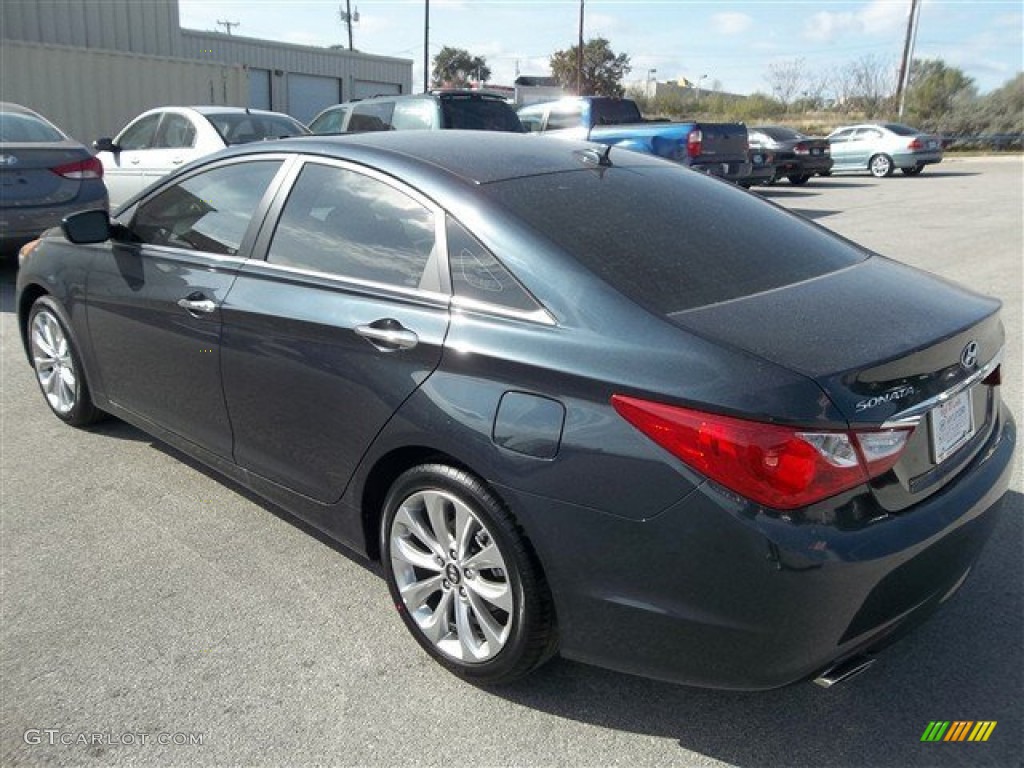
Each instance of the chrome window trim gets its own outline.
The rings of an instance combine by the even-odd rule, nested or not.
[[[452,295],[451,306],[453,311],[461,311],[526,321],[548,326],[556,326],[557,323],[549,311],[541,306],[535,310],[520,310],[464,297]]]
[[[384,294],[397,294],[398,296],[422,300],[448,308],[450,296],[446,293],[442,293],[388,283],[367,280],[293,266],[270,262],[254,258],[246,260],[246,271],[250,274],[258,274],[265,271],[278,272],[298,278],[313,278],[336,284],[339,289],[356,291],[361,293]]]
[[[882,429],[904,428],[917,426],[925,415],[934,408],[951,399],[990,375],[1001,363],[1004,355],[1005,347],[1001,347],[989,362],[970,376],[949,389],[893,416],[881,425]]]

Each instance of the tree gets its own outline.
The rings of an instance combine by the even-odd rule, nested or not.
[[[907,113],[913,116],[914,122],[929,126],[936,126],[955,111],[958,105],[966,99],[970,101],[976,93],[973,80],[965,75],[960,69],[947,67],[942,60],[914,60],[911,69],[911,75],[908,85],[905,105]]]
[[[775,98],[787,108],[791,105],[796,97],[802,95],[807,89],[809,78],[806,69],[806,61],[802,58],[792,60],[773,62],[768,65],[768,71],[765,78]]]
[[[622,82],[623,78],[631,69],[629,56],[625,54],[614,55],[606,38],[593,38],[584,43],[583,54],[582,83],[578,91],[580,95],[592,95],[621,97],[624,92]],[[568,49],[555,52],[549,60],[552,73],[562,88],[576,93],[578,84],[577,67],[577,57],[578,45]]]
[[[467,50],[448,46],[444,46],[433,59],[432,82],[436,86],[467,87],[471,81],[484,82],[490,80],[491,72],[484,58],[479,56],[474,56]]]
[[[863,112],[868,119],[877,117],[893,109],[892,98],[894,93],[896,76],[895,67],[888,62],[874,55],[867,55],[847,65],[844,71],[846,83],[849,87],[848,98],[851,102],[852,107]]]

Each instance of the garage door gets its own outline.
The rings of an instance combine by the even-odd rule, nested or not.
[[[355,80],[354,85],[353,99],[362,99],[369,98],[380,95],[397,95],[402,93],[400,84],[380,82]]]
[[[289,73],[287,80],[288,113],[302,122],[307,123],[324,108],[340,102],[342,93],[340,81],[336,78]]]

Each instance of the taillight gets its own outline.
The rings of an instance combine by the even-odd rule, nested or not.
[[[810,150],[806,144],[801,142],[794,146],[794,153],[798,155],[805,155],[809,154]]]
[[[649,438],[694,469],[720,484],[760,504],[776,509],[787,510],[809,505],[865,483],[889,470],[896,464],[913,429],[818,431],[756,422],[614,394],[611,404],[621,416]]]
[[[923,149],[924,147],[923,143],[917,138],[914,138],[908,145],[908,149],[915,150]]]
[[[98,179],[103,177],[103,167],[101,161],[94,156],[84,160],[66,164],[49,169],[56,174],[65,178],[72,179]]]
[[[700,156],[702,152],[702,133],[700,129],[694,129],[689,132],[687,139],[687,155],[691,158],[695,158]]]

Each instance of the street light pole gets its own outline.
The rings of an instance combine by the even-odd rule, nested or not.
[[[354,14],[351,10],[351,0],[346,0],[346,5],[345,10],[339,9],[339,15],[342,22],[346,24],[348,36],[348,49],[353,51],[353,31],[352,27],[354,23],[359,21],[358,7]]]
[[[701,90],[701,83],[709,76],[706,74],[702,74],[698,79],[696,91],[696,101],[699,105],[699,101]]]
[[[656,80],[655,83],[654,93],[652,96],[651,90],[652,76],[658,72],[656,68],[647,69],[646,95],[648,99],[652,99],[656,94]]]
[[[423,92],[426,93],[429,89],[429,17],[430,7],[429,0],[425,0],[424,42],[423,67]]]
[[[584,0],[580,0],[579,26],[577,56],[577,95],[583,95],[583,41],[584,19]]]

